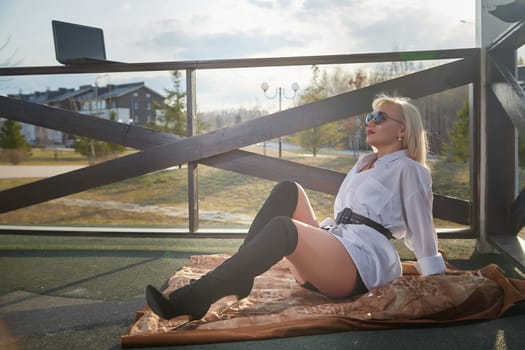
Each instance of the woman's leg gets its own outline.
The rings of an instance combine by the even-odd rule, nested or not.
[[[270,194],[254,218],[241,247],[249,242],[274,218],[280,216],[286,216],[291,218],[294,214],[298,203],[298,188],[295,182],[287,180],[284,180],[277,184],[272,190]]]
[[[318,225],[314,211],[303,187],[297,183],[289,180],[285,180],[278,183],[272,190],[270,194],[256,215],[250,227],[241,247],[251,240],[274,218],[280,216],[286,216],[315,226]]]
[[[346,297],[353,294],[355,288],[360,286],[356,282],[358,279],[358,272],[354,262],[344,247],[338,239],[328,232],[315,226],[309,225],[300,221],[292,220],[297,228],[298,238],[297,246],[294,252],[285,258],[292,264],[292,271],[299,283],[303,283],[307,281],[314,285],[319,291],[328,296],[333,297]]]
[[[255,277],[266,271],[283,258],[296,250],[298,238],[296,226],[289,217],[280,216],[274,218],[261,230],[260,234],[244,245],[232,256],[216,268],[200,278],[185,286],[174,291],[167,298],[151,285],[146,288],[146,298],[151,309],[162,318],[169,319],[181,315],[189,315],[193,319],[198,319],[204,316],[211,304],[223,297],[229,295],[236,295],[240,298],[246,297],[251,291]]]
[[[295,183],[297,190],[297,204],[294,212],[293,213],[292,218],[294,219],[313,226],[318,226],[318,222],[315,214],[312,207],[309,199],[303,187],[299,184]]]
[[[298,191],[297,196],[297,204],[294,212],[292,218],[296,220],[312,226],[317,227],[318,223],[317,219],[312,207],[309,199],[303,187],[295,182]],[[308,279],[301,275],[300,271],[297,270],[293,264],[289,264],[289,267],[296,279],[298,283],[305,286],[309,282]],[[312,289],[316,290],[311,286],[306,287]]]

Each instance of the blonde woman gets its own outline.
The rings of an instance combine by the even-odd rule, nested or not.
[[[334,217],[318,222],[304,189],[297,183],[285,180],[276,186],[256,216],[241,247],[231,258],[201,278],[165,296],[152,286],[146,287],[146,295],[149,306],[159,316],[168,319],[181,315],[189,315],[191,319],[198,319],[204,316],[212,303],[227,295],[235,295],[240,298],[246,297],[252,289],[254,278],[270,268],[284,257],[289,263],[296,280],[305,287],[316,290],[330,297],[346,297],[361,294],[373,288],[381,286],[401,276],[402,272],[400,258],[390,239],[403,239],[406,246],[415,253],[418,269],[422,275],[441,274],[445,269],[444,261],[438,250],[438,243],[432,217],[432,200],[431,177],[426,164],[427,142],[420,115],[416,107],[405,98],[380,96],[372,102],[373,112],[366,116],[366,141],[375,151],[361,157],[345,178],[337,194],[334,205]]]

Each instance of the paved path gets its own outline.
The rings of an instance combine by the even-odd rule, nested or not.
[[[49,296],[35,294],[23,291],[16,291],[0,297],[0,312],[2,319],[9,327],[12,336],[19,337],[53,334],[79,328],[87,328],[104,324],[109,324],[121,321],[132,324],[136,311],[142,309],[146,304],[145,298],[141,295],[124,301],[112,300],[106,301]]]
[[[0,165],[0,178],[40,178],[49,177],[57,175],[79,169],[83,168],[87,166],[81,165],[74,166],[72,165],[57,165],[53,166],[39,165]],[[176,166],[165,169],[163,170],[178,170],[187,168],[185,163],[182,167]]]
[[[79,169],[85,166],[67,166],[61,165],[53,166],[49,166],[41,165],[43,166],[31,165],[0,165],[0,178],[37,178],[48,177],[58,175],[67,172]]]

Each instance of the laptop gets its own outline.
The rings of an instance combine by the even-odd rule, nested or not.
[[[93,27],[53,20],[52,24],[56,58],[59,62],[68,65],[74,65],[100,63],[118,63],[106,60],[106,54],[103,33],[102,29]]]

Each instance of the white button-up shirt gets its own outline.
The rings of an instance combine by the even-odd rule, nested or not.
[[[444,259],[437,249],[437,236],[433,223],[431,177],[428,169],[408,157],[404,149],[381,157],[376,160],[373,168],[359,172],[366,164],[377,158],[377,154],[373,153],[362,156],[348,174],[340,187],[334,203],[334,217],[346,207],[381,224],[390,230],[396,239],[403,239],[406,246],[415,253],[419,272],[423,275],[442,273],[445,269]],[[347,224],[334,226],[330,230],[343,244],[353,259],[366,287],[370,289],[380,286],[402,275],[401,263],[396,249],[387,238],[372,228],[365,225]],[[334,219],[328,218],[322,221],[321,226],[335,224]]]

